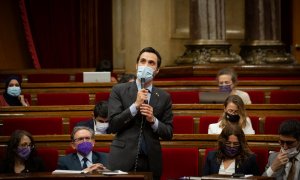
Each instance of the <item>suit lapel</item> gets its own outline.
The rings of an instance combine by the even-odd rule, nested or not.
[[[159,102],[159,95],[157,91],[157,88],[153,86],[152,89],[151,96],[149,104],[153,107],[154,112],[157,112],[155,111],[156,107],[156,106]]]
[[[72,169],[77,170],[82,170],[82,167],[79,159],[77,155],[77,153],[73,153],[72,156],[73,163],[72,161],[72,163],[74,168]]]

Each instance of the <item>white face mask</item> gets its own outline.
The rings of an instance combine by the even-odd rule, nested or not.
[[[108,123],[103,123],[96,121],[96,125],[95,123],[96,129],[95,134],[106,134],[106,131],[109,125]]]
[[[15,97],[20,95],[21,93],[21,88],[16,86],[11,86],[13,87],[8,87],[7,89],[7,93],[12,96],[16,96]]]
[[[151,67],[145,66],[138,66],[137,73],[137,77],[140,81],[142,79],[140,78],[145,78],[145,82],[148,82],[152,80],[154,75],[154,71]]]
[[[283,147],[281,147],[281,151],[287,153],[288,158],[291,158],[295,156],[299,153],[298,147],[290,148],[286,150],[285,151]]]

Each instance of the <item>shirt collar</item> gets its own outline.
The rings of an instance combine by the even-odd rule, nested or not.
[[[89,162],[92,162],[92,151],[85,157],[87,158]],[[84,157],[85,156],[80,155],[82,154],[77,153],[77,155],[80,161],[81,162]]]
[[[141,84],[138,80],[137,78],[136,81],[136,82],[138,90],[141,90]],[[154,85],[150,84],[151,85],[146,88],[147,89],[151,92],[152,92],[152,88],[153,86]]]

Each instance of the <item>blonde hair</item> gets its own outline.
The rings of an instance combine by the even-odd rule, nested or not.
[[[224,103],[224,107],[226,108],[229,103],[232,103],[236,105],[238,109],[238,113],[240,117],[240,119],[238,123],[241,128],[244,128],[246,126],[247,118],[246,112],[243,100],[237,95],[231,95],[227,97]],[[219,120],[220,122],[220,128],[224,128],[227,124],[231,124],[230,123],[225,117],[225,112],[223,112],[223,113]]]

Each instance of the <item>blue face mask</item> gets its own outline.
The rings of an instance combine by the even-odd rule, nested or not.
[[[16,96],[15,97],[20,95],[21,93],[21,88],[20,87],[12,86],[13,87],[8,87],[7,89],[7,93],[12,96]]]
[[[142,79],[140,78],[145,78],[145,82],[148,82],[152,80],[153,79],[153,75],[154,71],[151,67],[145,66],[138,66],[137,75],[137,77],[140,81]]]

